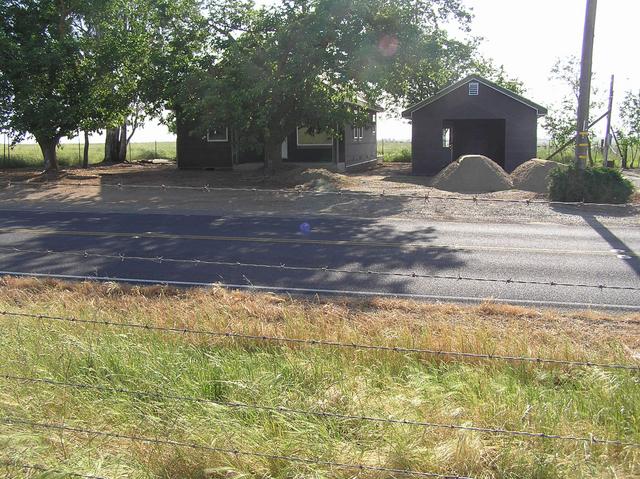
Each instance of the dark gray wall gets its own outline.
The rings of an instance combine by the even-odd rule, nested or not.
[[[232,137],[232,133],[229,131],[229,141],[225,142],[209,142],[200,135],[192,133],[190,128],[186,124],[177,123],[177,162],[178,168],[185,169],[231,169],[233,164]],[[251,149],[238,150],[237,161],[239,164],[263,161],[263,152]]]
[[[478,96],[468,96],[468,84],[463,85],[447,95],[412,113],[412,170],[415,175],[435,175],[452,161],[450,149],[442,147],[442,130],[444,120],[485,119],[505,119],[505,169],[510,172],[524,162],[535,157],[537,153],[537,111],[530,107],[516,100],[480,83]]]
[[[370,161],[375,161],[377,158],[377,142],[376,133],[371,126],[364,127],[363,138],[358,140],[354,139],[354,128],[350,125],[345,126],[344,151],[341,151],[341,161],[344,161],[346,168],[355,167]]]
[[[198,169],[211,168],[232,168],[231,142],[208,142],[199,135],[192,133],[188,125],[178,122],[177,127],[176,151],[178,168],[185,169],[194,168]]]

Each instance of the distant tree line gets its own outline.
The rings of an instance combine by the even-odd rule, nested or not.
[[[242,135],[247,147],[262,145],[267,163],[276,163],[281,142],[292,129],[302,124],[314,130],[325,130],[338,135],[336,124],[367,122],[359,103],[381,103],[391,109],[421,100],[470,72],[477,72],[520,93],[523,84],[477,53],[480,40],[468,34],[473,15],[457,0],[282,0],[261,8],[246,0],[3,0],[0,4],[0,130],[11,134],[15,143],[31,135],[41,148],[46,171],[58,170],[56,150],[62,138],[84,134],[86,146],[91,132],[106,131],[105,162],[125,162],[127,145],[134,131],[150,118],[159,118],[171,126],[177,115],[204,132],[208,125],[223,125]],[[453,39],[442,26],[458,25],[465,39]],[[89,155],[85,146],[85,166]]]

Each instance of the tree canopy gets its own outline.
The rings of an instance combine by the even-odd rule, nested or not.
[[[163,103],[156,98],[163,98],[158,82],[167,79],[167,75],[154,77],[153,73],[171,71],[162,55],[169,54],[177,61],[183,58],[173,54],[170,47],[174,37],[169,32],[169,19],[176,23],[188,21],[185,5],[199,7],[198,1],[140,0],[5,0],[0,6],[0,98],[4,99],[0,113],[0,129],[11,132],[17,142],[30,133],[42,148],[46,169],[57,169],[56,147],[61,138],[74,136],[81,130],[93,131],[122,123],[131,110],[144,103],[144,110],[158,109]]]
[[[467,36],[465,40],[451,38],[444,25],[468,31],[472,16],[459,0],[282,0],[258,8],[249,0],[5,0],[0,6],[0,129],[11,132],[17,142],[30,133],[42,147],[46,168],[57,169],[56,146],[61,138],[86,131],[120,127],[130,114],[158,115],[169,109],[202,133],[210,126],[225,125],[243,138],[242,146],[264,148],[267,157],[275,160],[280,143],[297,125],[338,134],[338,126],[347,122],[363,124],[371,119],[364,105],[381,102],[386,106],[403,106],[432,94],[464,75],[474,71],[518,92],[523,84],[507,76],[504,69],[477,55],[478,39]]]
[[[475,55],[476,40],[465,42],[449,38],[441,23],[455,23],[466,29],[471,17],[458,0],[290,0],[260,8],[235,2],[224,13],[234,12],[234,22],[211,20],[218,25],[230,25],[225,29],[218,28],[222,49],[212,56],[210,67],[192,76],[178,101],[183,119],[204,130],[209,125],[225,125],[242,135],[244,145],[263,145],[268,158],[277,159],[279,146],[288,133],[300,126],[337,133],[337,127],[347,122],[364,123],[370,118],[363,105],[382,101],[388,104],[405,104],[432,94],[465,73],[484,69],[483,73],[496,70],[492,65]],[[502,70],[500,81],[508,79]]]

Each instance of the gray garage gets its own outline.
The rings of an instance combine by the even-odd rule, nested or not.
[[[524,162],[537,156],[537,120],[548,112],[545,108],[515,93],[477,75],[471,75],[405,110],[402,115],[412,122],[412,172],[416,175],[433,175],[464,154],[479,154],[489,157],[509,172]]]

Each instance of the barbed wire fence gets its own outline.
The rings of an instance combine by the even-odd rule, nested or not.
[[[598,438],[593,433],[586,436],[561,435],[511,429],[470,426],[403,419],[386,418],[369,416],[344,414],[327,411],[313,411],[282,406],[268,406],[252,403],[228,402],[190,396],[168,394],[155,391],[151,392],[86,384],[66,382],[45,378],[26,377],[0,373],[0,378],[7,380],[26,383],[39,384],[65,388],[91,390],[115,394],[123,394],[131,396],[152,398],[162,400],[210,404],[236,409],[245,409],[265,411],[270,413],[311,416],[327,419],[333,419],[391,424],[424,428],[470,431],[480,433],[543,439],[559,440],[600,445],[605,445],[640,448],[640,443],[613,439]]]
[[[353,343],[321,339],[306,339],[290,337],[250,334],[236,331],[213,331],[188,328],[158,326],[150,324],[111,321],[9,311],[0,311],[0,316],[31,319],[79,325],[96,325],[162,333],[193,334],[232,340],[240,340],[391,353],[428,355],[434,357],[567,367],[596,368],[628,371],[634,373],[640,371],[640,365],[569,360],[541,357],[534,357]],[[214,404],[225,407],[259,410],[276,414],[293,414],[348,421],[360,421],[416,427],[455,430],[542,440],[554,440],[613,447],[640,448],[640,443],[618,439],[599,438],[592,434],[586,436],[550,434],[543,432],[463,425],[349,414],[246,403],[217,401],[209,399],[169,394],[157,391],[144,391],[54,380],[50,378],[30,377],[0,373],[3,380],[74,389],[87,389],[112,394],[120,394],[164,400]],[[113,260],[229,267],[388,277],[464,281],[518,285],[530,285],[605,290],[640,291],[640,286],[576,283],[550,280],[546,281],[488,277],[387,271],[231,261],[221,261],[98,253],[91,251],[76,252],[12,247],[0,247],[0,251],[19,254],[68,256],[82,259],[93,258]],[[82,182],[33,183],[8,181],[4,187],[42,188],[62,186],[108,188],[120,191],[130,189],[199,191],[205,193],[235,193],[274,194],[293,200],[302,196],[358,197],[371,198],[394,198],[421,201],[427,204],[432,201],[458,201],[479,204],[489,203],[551,206],[636,208],[632,205],[602,204],[579,202],[556,202],[534,199],[512,199],[469,196],[397,193],[385,191],[379,194],[356,191],[319,191],[279,188],[239,188],[203,186],[145,185],[114,183],[93,184]],[[260,451],[251,451],[159,438],[71,426],[63,423],[37,422],[22,418],[2,417],[0,421],[9,425],[136,442],[161,446],[221,453],[237,457],[245,456],[346,470],[376,472],[402,476],[460,479],[472,479],[465,476],[384,467],[365,464],[354,464]],[[0,463],[5,466],[93,479],[108,479],[100,476],[54,469],[41,465],[5,461]]]
[[[158,184],[142,184],[110,183],[106,182],[97,184],[86,182],[50,181],[34,182],[5,180],[4,187],[8,189],[14,187],[40,188],[65,186],[72,187],[107,188],[118,190],[133,189],[139,189],[169,191],[171,190],[196,191],[207,193],[225,192],[232,193],[263,193],[276,194],[293,199],[303,196],[363,197],[368,198],[395,198],[428,202],[433,201],[459,201],[475,203],[509,203],[529,206],[534,205],[589,207],[612,207],[628,209],[635,209],[637,205],[629,204],[574,202],[552,201],[540,199],[523,199],[487,197],[475,195],[462,196],[433,194],[429,192],[421,194],[413,193],[392,193],[393,189],[384,190],[380,193],[348,190],[327,190],[323,191],[297,188],[268,188],[246,187],[225,187],[205,185],[196,186]]]
[[[106,438],[181,448],[228,454],[236,457],[241,456],[247,456],[273,460],[282,460],[294,463],[320,466],[339,469],[362,471],[381,472],[405,476],[438,478],[445,479],[474,479],[466,476],[428,472],[406,469],[392,468],[362,464],[345,463],[325,460],[318,458],[311,458],[299,456],[287,455],[220,447],[169,439],[154,438],[137,435],[127,434],[69,426],[62,424],[37,422],[19,418],[4,416],[0,421],[6,424],[21,425],[29,427],[89,435],[93,437],[102,437]]]
[[[605,447],[640,448],[640,442],[597,437],[591,433],[587,435],[567,435],[492,427],[487,427],[342,413],[322,410],[318,411],[296,408],[217,400],[192,396],[171,394],[157,390],[149,391],[57,380],[50,378],[26,376],[0,372],[0,379],[24,383],[69,389],[98,391],[107,394],[123,394],[128,396],[158,400],[212,404],[233,409],[248,409],[262,411],[273,414],[304,415],[328,420],[359,421],[424,428],[474,432],[484,434],[523,438],[535,440],[556,440]],[[319,339],[305,339],[240,333],[231,331],[213,331],[174,327],[167,327],[129,322],[125,323],[95,319],[87,319],[10,311],[0,311],[0,316],[64,322],[75,325],[95,325],[135,329],[147,332],[155,332],[205,335],[228,339],[277,342],[306,346],[357,349],[405,354],[414,353],[475,359],[521,362],[561,366],[610,368],[636,372],[640,371],[640,365],[601,363],[534,357],[523,357],[426,349],[338,342]],[[125,440],[167,447],[182,448],[227,454],[237,457],[245,456],[339,469],[378,472],[410,477],[427,477],[457,479],[471,479],[466,476],[386,467],[367,464],[356,464],[260,451],[250,451],[175,440],[167,438],[150,437],[72,426],[62,423],[43,423],[24,418],[4,416],[0,420],[7,425],[87,435],[93,438],[102,437],[106,439]],[[45,466],[4,461],[4,465],[12,467],[93,479],[108,479],[101,476],[50,468]]]
[[[389,271],[339,268],[324,266],[302,266],[288,265],[284,263],[278,264],[255,263],[238,261],[221,261],[198,259],[183,259],[160,256],[150,256],[128,255],[123,253],[111,254],[97,253],[89,250],[79,251],[66,251],[47,249],[38,249],[0,246],[0,251],[18,254],[67,256],[86,259],[91,258],[107,259],[122,262],[130,261],[149,262],[160,264],[183,264],[197,266],[220,266],[240,268],[255,268],[284,271],[296,271],[318,273],[330,273],[369,276],[377,276],[414,279],[430,279],[507,284],[520,285],[553,286],[603,290],[640,291],[640,287],[619,285],[609,285],[602,283],[577,283],[555,280],[527,280],[515,278],[494,278],[474,276],[421,273],[415,272],[393,272]]]
[[[344,342],[321,339],[308,339],[258,334],[252,334],[234,331],[221,331],[207,330],[184,327],[172,327],[149,324],[128,322],[120,322],[105,320],[20,312],[16,311],[0,311],[0,316],[19,318],[27,318],[55,322],[108,326],[112,327],[182,334],[192,334],[220,338],[249,340],[253,341],[303,345],[317,347],[339,348],[353,350],[365,350],[406,354],[410,353],[428,355],[439,357],[449,357],[479,360],[500,361],[578,367],[592,367],[636,371],[640,371],[640,365],[568,360],[549,358],[482,353],[397,346],[387,346],[350,342]]]

